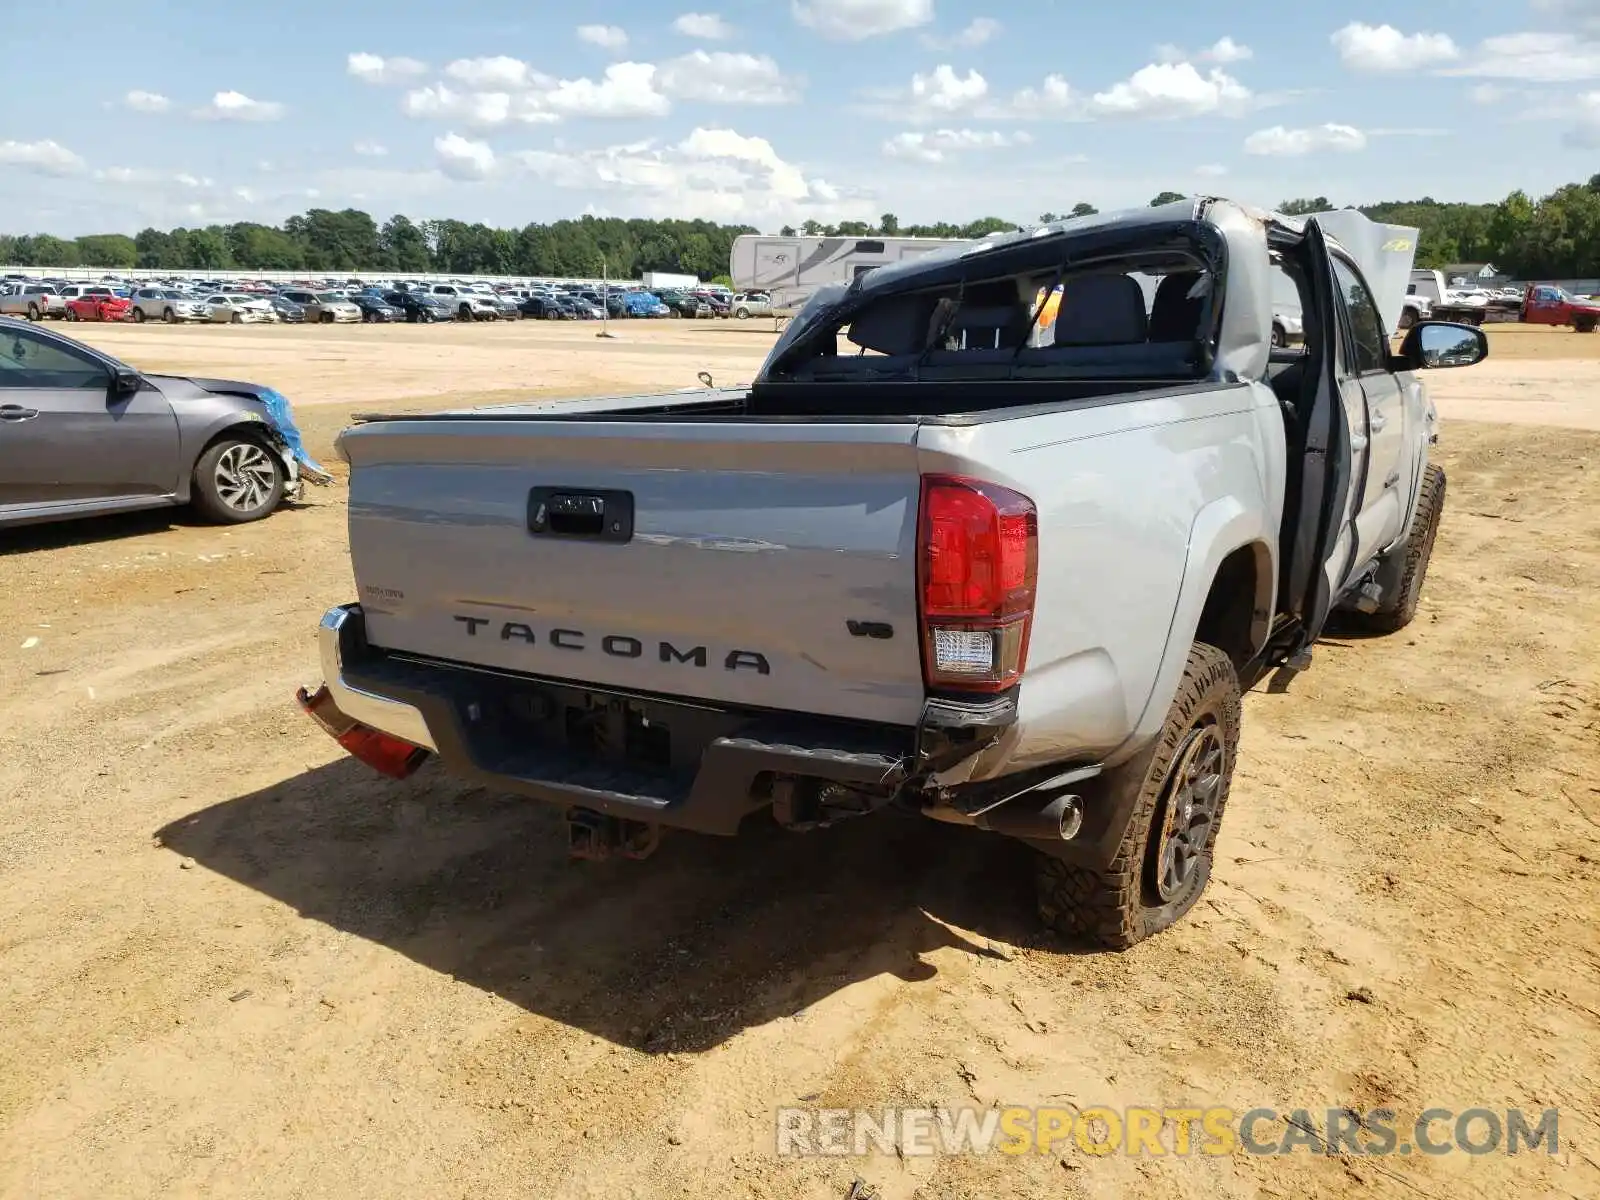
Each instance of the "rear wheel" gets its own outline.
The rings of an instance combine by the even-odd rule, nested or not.
[[[76,310],[70,306],[66,308],[65,319],[70,322],[74,322],[78,320]]]
[[[1283,348],[1287,343],[1286,333],[1284,327],[1274,323],[1271,333],[1271,346],[1274,348]]]
[[[1426,468],[1418,503],[1405,541],[1391,553],[1403,556],[1404,566],[1399,585],[1377,610],[1367,613],[1355,611],[1342,615],[1356,628],[1378,633],[1392,633],[1403,628],[1413,620],[1418,606],[1444,506],[1446,478],[1443,468],[1430,463]]]
[[[196,464],[193,479],[193,504],[204,516],[219,523],[242,523],[257,520],[270,514],[282,499],[286,482],[284,469],[278,458],[258,442],[245,436],[225,435],[207,448]]]
[[[27,317],[29,321],[36,322],[41,319],[40,311],[35,303],[29,303],[27,310]]]
[[[1152,746],[1109,774],[1103,801],[1114,808],[1131,800],[1131,817],[1111,864],[1102,871],[1075,865],[1041,852],[1036,878],[1039,914],[1051,928],[1068,937],[1089,939],[1112,949],[1125,949],[1171,926],[1190,910],[1202,895],[1211,874],[1215,842],[1229,791],[1239,737],[1241,710],[1240,685],[1231,659],[1219,648],[1195,642],[1165,724]]]

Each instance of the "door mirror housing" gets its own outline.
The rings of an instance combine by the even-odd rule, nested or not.
[[[1423,321],[1411,327],[1397,352],[1403,369],[1412,370],[1472,366],[1488,357],[1488,339],[1482,328],[1453,322]]]
[[[118,396],[136,394],[142,386],[143,380],[139,372],[126,368],[117,368],[113,376],[113,390]]]

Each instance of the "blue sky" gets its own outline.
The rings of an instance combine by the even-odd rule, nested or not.
[[[1600,0],[1456,0],[1451,6],[1298,5],[1242,0],[1209,9],[1185,0],[1032,0],[1003,7],[983,0],[636,0],[583,7],[540,0],[272,0],[257,4],[172,0],[82,0],[8,23],[0,134],[0,230],[76,234],[285,216],[316,205],[514,225],[581,214],[706,217],[776,229],[780,224],[897,214],[903,222],[1001,215],[1023,220],[1085,200],[1104,208],[1143,203],[1160,190],[1220,192],[1260,204],[1320,193],[1339,203],[1422,197],[1491,201],[1518,187],[1536,194],[1600,171]]]

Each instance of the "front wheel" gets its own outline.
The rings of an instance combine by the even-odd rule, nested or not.
[[[143,323],[147,320],[146,315],[142,309],[137,307],[132,310],[132,318],[135,323]]]
[[[333,313],[329,312],[323,312],[320,319],[322,324],[331,324],[335,322],[335,317]]]
[[[177,323],[177,317],[175,311],[171,308],[165,308],[163,314],[163,319],[166,323],[171,324]]]
[[[235,312],[231,314],[230,320],[230,324],[237,325],[241,325],[243,322],[242,314]]]
[[[283,466],[261,443],[246,437],[228,435],[214,443],[200,456],[193,474],[193,504],[206,518],[221,523],[242,523],[260,519],[270,514],[282,499],[286,481]]]
[[[1211,875],[1215,843],[1231,783],[1241,724],[1240,684],[1232,661],[1221,649],[1197,641],[1190,650],[1184,673],[1160,734],[1149,748],[1108,774],[1101,800],[1114,811],[1132,811],[1111,864],[1101,870],[1076,866],[1042,851],[1036,868],[1037,899],[1041,918],[1056,932],[1074,938],[1087,938],[1110,949],[1126,949],[1178,922],[1199,900]]]
[[[1398,323],[1399,329],[1403,331],[1408,330],[1414,326],[1417,322],[1417,314],[1415,310],[1407,308],[1403,310]]]
[[[744,320],[749,318],[751,314],[749,309],[741,307],[734,314],[737,319]]]
[[[1352,611],[1340,615],[1356,628],[1374,633],[1391,633],[1402,629],[1413,620],[1418,606],[1442,514],[1446,489],[1446,476],[1442,466],[1430,463],[1426,468],[1416,509],[1405,540],[1392,554],[1402,556],[1403,562],[1398,584],[1373,612]]]
[[[1287,342],[1286,332],[1282,326],[1275,324],[1272,328],[1270,341],[1271,347],[1276,349],[1285,347]]]
[[[1574,320],[1574,331],[1580,333],[1592,333],[1596,330],[1597,324],[1597,319],[1590,317],[1581,317]]]

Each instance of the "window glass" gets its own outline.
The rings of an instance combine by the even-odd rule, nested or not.
[[[1333,261],[1335,278],[1347,312],[1355,346],[1354,371],[1359,374],[1386,369],[1388,348],[1381,318],[1371,292],[1349,264],[1336,256]]]
[[[71,388],[106,387],[109,382],[108,372],[98,364],[79,356],[65,348],[25,331],[7,330],[0,338],[0,388]]]

